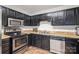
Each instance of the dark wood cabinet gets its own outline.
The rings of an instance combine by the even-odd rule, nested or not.
[[[32,16],[29,16],[17,11],[4,7],[2,7],[2,25],[7,26],[8,24],[8,18],[14,18],[24,20],[24,25],[27,26],[39,26],[40,25],[40,21],[50,21],[53,27],[54,26],[60,26],[63,25],[61,26],[66,25],[79,25],[79,7],[77,8],[75,8],[64,10],[59,11],[55,12],[46,13]]]
[[[52,25],[58,25],[56,26],[65,25],[76,25],[76,12],[75,7],[74,9],[70,9],[61,11],[56,12],[52,14]]]
[[[79,25],[79,7],[77,8],[76,9],[76,15],[75,15],[77,20],[76,23],[76,25]]]
[[[79,39],[69,38],[65,38],[65,53],[68,54],[79,54]]]
[[[31,46],[32,44],[32,34],[29,34],[28,37],[28,46]]]
[[[76,25],[76,9],[74,8],[72,9],[65,10],[66,16],[65,15],[65,20],[64,24],[67,25]]]
[[[7,17],[10,18],[15,18],[16,16],[15,15],[15,11],[11,9],[7,8]]]
[[[7,39],[3,39],[2,42],[2,54],[9,54],[10,52],[10,42],[9,44],[10,39],[8,37]]]
[[[65,12],[63,11],[58,11],[57,14],[56,24],[59,25],[64,25],[65,21]]]
[[[30,36],[30,40],[29,38],[30,42],[29,40],[30,45],[40,48],[47,50],[51,49],[50,48],[50,36],[42,35],[37,34],[33,34]],[[32,44],[31,45],[31,43],[32,43]]]
[[[30,22],[31,24],[31,26],[39,26],[39,18],[38,20],[37,16],[31,16]]]
[[[36,41],[37,37],[36,39],[37,35],[36,34],[32,34],[31,38],[32,40],[32,46],[36,46]]]
[[[24,20],[24,24],[25,26],[29,26],[30,24],[30,16],[24,14],[14,10],[7,8],[2,6],[1,9],[2,7],[2,25],[6,27],[8,26],[8,18],[13,18],[17,19]]]
[[[42,44],[41,46],[41,35],[36,35],[35,42],[35,46],[39,48],[41,48]]]
[[[19,19],[24,20],[24,14],[21,13],[16,11],[15,14],[16,18]]]
[[[41,14],[40,17],[41,21],[46,21],[47,19],[47,18],[46,14]]]
[[[24,26],[30,26],[31,25],[30,22],[30,16],[26,15],[24,15]]]
[[[50,50],[50,36],[47,36],[43,35],[42,38],[41,43],[42,41],[41,45],[42,43],[41,47],[42,45],[42,49],[49,50]]]
[[[8,24],[8,20],[7,13],[7,9],[4,7],[2,7],[2,25],[7,26]]]
[[[57,17],[57,12],[53,12],[55,13],[52,13],[52,23],[51,21],[52,25],[57,25],[57,20],[58,22]]]

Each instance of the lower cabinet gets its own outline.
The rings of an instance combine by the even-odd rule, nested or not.
[[[42,49],[49,50],[50,50],[50,36],[44,36],[46,35],[42,36]]]
[[[50,50],[50,36],[42,35],[36,34],[32,34],[30,40],[29,38],[30,41],[28,42],[32,42],[32,46],[33,46],[47,50]]]
[[[68,54],[79,54],[79,41],[78,43],[79,40],[77,39],[70,38],[66,38],[65,41],[65,53]]]
[[[10,49],[9,45],[10,45],[9,41],[9,37],[8,39],[3,39],[2,42],[2,54],[9,54],[10,53]]]
[[[34,46],[42,49],[47,50],[54,53],[61,54],[79,54],[79,39],[69,38],[62,37],[56,36],[50,36],[38,34],[31,34],[30,37],[29,42],[31,46]]]
[[[41,35],[36,35],[35,40],[35,46],[39,48],[41,48],[42,44],[41,46]]]
[[[32,35],[30,33],[28,36],[28,46],[31,46],[32,44]]]

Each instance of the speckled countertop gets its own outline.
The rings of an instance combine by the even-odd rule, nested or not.
[[[56,36],[65,37],[70,38],[74,38],[79,39],[79,35],[78,37],[75,33],[71,32],[62,32],[58,31],[45,33],[41,33],[40,31],[36,32],[30,31],[25,31],[21,33],[24,34],[38,34],[43,35]],[[10,38],[12,36],[2,35],[2,39]]]
[[[7,35],[2,35],[1,39],[6,39],[12,37]]]
[[[57,31],[45,33],[41,33],[38,31],[39,32],[28,31],[24,31],[24,33],[29,34],[39,34],[43,35],[56,36],[65,37],[70,38],[74,38],[79,39],[79,35],[78,37],[74,32],[63,32]]]

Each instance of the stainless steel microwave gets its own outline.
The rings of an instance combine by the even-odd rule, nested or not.
[[[22,20],[18,19],[8,18],[8,26],[23,26],[23,24],[24,20]]]

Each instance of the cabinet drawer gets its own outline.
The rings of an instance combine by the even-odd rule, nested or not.
[[[9,40],[2,40],[2,44],[9,44]]]

